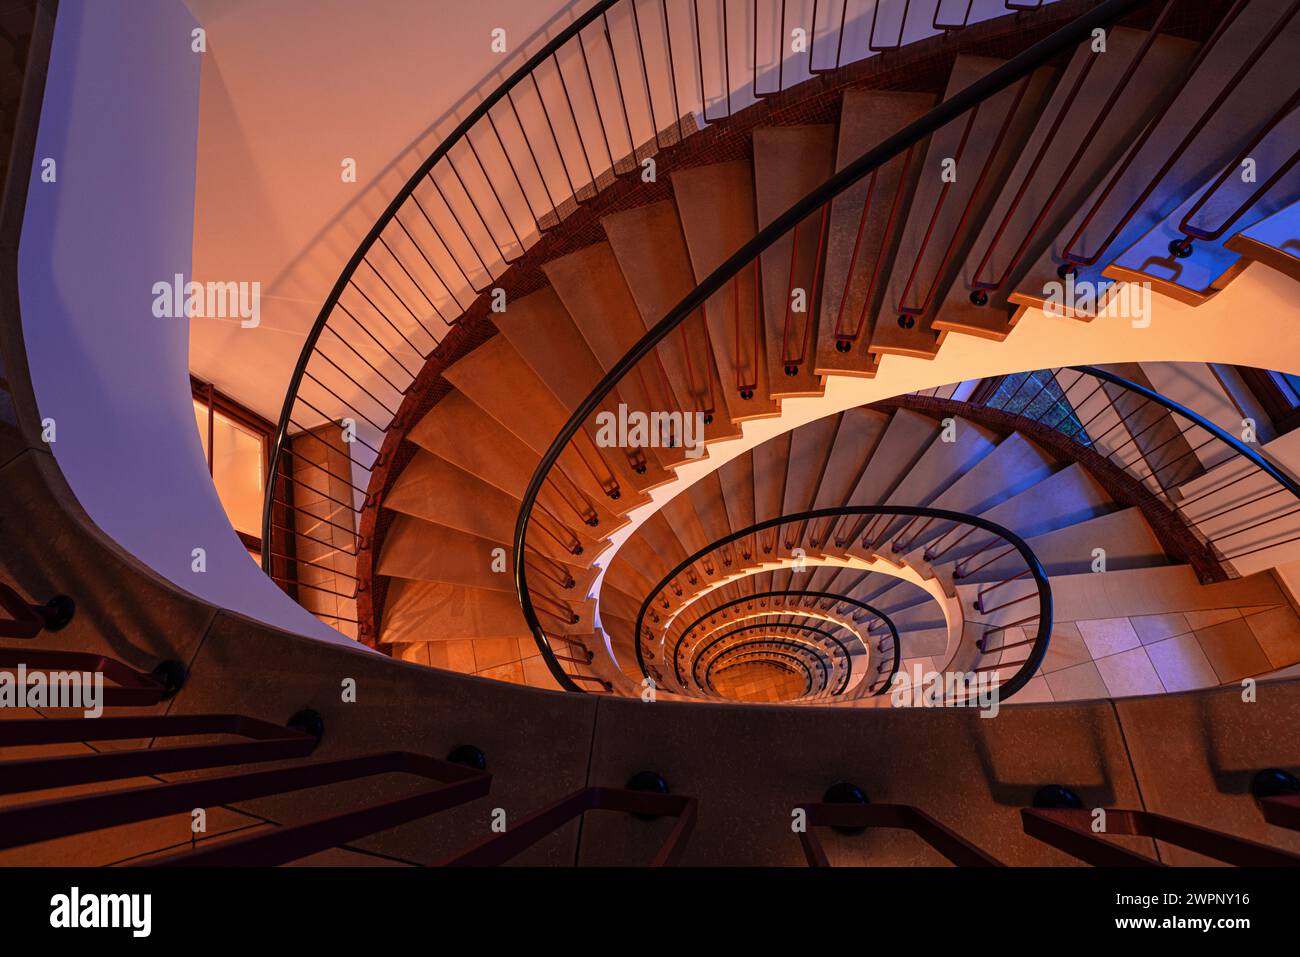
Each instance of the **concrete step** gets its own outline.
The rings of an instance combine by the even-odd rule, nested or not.
[[[1044,69],[1029,79],[1026,95],[1018,100],[1016,87],[1008,88],[982,104],[977,115],[970,113],[945,125],[931,137],[923,155],[916,155],[920,173],[873,328],[871,351],[928,358],[936,353],[943,334],[933,326],[934,317],[974,238],[966,222],[980,222],[1005,184],[1005,176],[1020,154],[1021,145],[1033,128],[1052,75]],[[960,54],[954,62],[945,93],[946,101],[1000,66],[1003,61]],[[996,132],[1011,113],[1007,136],[999,142]],[[904,314],[903,308],[923,310],[921,315]]]
[[[613,214],[601,220],[626,282],[647,329],[660,321],[697,285],[675,203],[667,200]],[[697,311],[657,347],[657,353],[683,413],[706,413],[713,419],[704,430],[708,441],[739,436],[740,430],[731,417],[744,415],[737,391],[725,388],[715,364],[710,333],[702,310]]]
[[[672,181],[676,202],[695,276],[702,278],[709,275],[757,233],[753,166],[748,159],[691,168],[673,174]],[[705,303],[705,311],[719,372],[725,387],[737,395],[741,419],[779,415],[779,404],[770,397],[766,343],[762,322],[757,265],[750,264]],[[741,386],[751,386],[752,395],[747,400],[740,396]]]
[[[1284,208],[1249,225],[1227,238],[1224,245],[1227,249],[1251,260],[1263,263],[1296,280],[1300,280],[1300,202],[1293,202]]]
[[[1107,32],[1105,53],[1093,52],[1093,40],[1080,46],[1047,101],[1037,113],[1039,121],[986,218],[957,281],[949,289],[935,328],[1004,339],[1017,311],[1007,298],[1102,178],[1110,172],[1136,136],[1175,91],[1175,85],[1195,54],[1197,44],[1168,36],[1156,37],[1124,87],[1119,86],[1146,42],[1147,32],[1117,26]],[[981,280],[992,281],[1006,277],[1000,288],[988,292],[987,304],[978,307],[970,300],[978,270]],[[1078,139],[1091,132],[1082,148]],[[1061,115],[1068,110],[1068,123]]]
[[[921,165],[902,156],[896,157],[833,200],[827,242],[815,372],[873,376],[878,364],[869,350],[873,326],[913,192]],[[837,171],[932,109],[935,98],[929,94],[853,89],[846,91],[842,104],[836,155]],[[858,333],[845,353],[836,348],[836,330],[847,335]]]
[[[1227,286],[1251,262],[1226,246],[1226,239],[1239,228],[1283,211],[1300,196],[1300,169],[1293,166],[1262,195],[1259,188],[1294,160],[1295,144],[1300,138],[1300,113],[1292,112],[1251,149],[1249,159],[1255,163],[1256,175],[1247,182],[1235,162],[1202,185],[1105,269],[1104,276],[1118,281],[1149,282],[1155,291],[1190,305],[1200,305]],[[1189,257],[1176,255],[1169,246],[1186,238],[1179,226],[1188,215],[1189,227],[1209,234],[1228,226],[1224,235],[1215,240],[1194,240]],[[1244,206],[1245,212],[1233,219]]]
[[[760,255],[769,385],[773,397],[821,395],[823,386],[815,371],[817,343],[818,256],[825,226],[821,212],[816,211],[799,224],[796,249],[794,230],[779,239]],[[832,175],[836,132],[832,124],[760,128],[753,134],[755,193],[759,227],[765,227]],[[803,290],[804,312],[793,311],[792,290]],[[794,361],[795,375],[787,375],[785,358]]]
[[[1046,291],[1060,281],[1057,271],[1066,250],[1092,261],[1079,267],[1073,283],[1100,291],[1103,303],[1115,284],[1102,273],[1119,256],[1149,232],[1210,177],[1230,163],[1292,92],[1275,78],[1290,74],[1294,51],[1300,48],[1300,17],[1292,18],[1273,43],[1256,56],[1256,50],[1291,5],[1285,0],[1265,0],[1247,5],[1189,77],[1184,78],[1167,112],[1139,137],[1113,172],[1102,180],[1062,227],[1008,299],[1017,306],[1043,306]],[[1195,135],[1189,136],[1244,63],[1252,63],[1240,83]],[[1096,310],[1079,312],[1066,308],[1063,313],[1087,321],[1096,316]],[[1168,163],[1168,171],[1156,177]]]

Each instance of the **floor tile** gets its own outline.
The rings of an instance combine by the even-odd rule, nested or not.
[[[429,663],[432,667],[472,674],[475,670],[475,660],[472,640],[466,639],[428,642]]]
[[[1262,613],[1249,615],[1245,620],[1274,668],[1282,668],[1300,661],[1300,619],[1291,607],[1283,605]]]
[[[1269,659],[1256,640],[1249,626],[1244,619],[1237,618],[1195,632],[1196,637],[1221,682],[1235,681],[1271,670]]]
[[[1190,630],[1197,631],[1240,617],[1240,611],[1236,608],[1225,608],[1206,611],[1188,611],[1184,613]]]
[[[1091,660],[1091,655],[1075,622],[1062,622],[1054,625],[1045,658],[1041,670],[1043,674],[1059,671]]]
[[[508,664],[493,668],[487,669],[478,673],[477,677],[486,678],[518,684],[524,683],[524,671],[521,661]]]
[[[1044,675],[1040,674],[1030,680],[1012,699],[1008,704],[1024,704],[1055,701],[1055,699],[1050,687]]]
[[[1171,692],[1214,686],[1219,683],[1217,675],[1196,638],[1194,634],[1186,634],[1145,646],[1148,655],[1165,689]]]
[[[1082,620],[1076,623],[1093,659],[1102,658],[1135,648],[1140,646],[1140,641],[1136,631],[1128,618],[1112,618],[1108,619]]]
[[[1111,696],[1116,697],[1163,693],[1165,689],[1143,646],[1097,660],[1095,664]]]
[[[1192,629],[1188,624],[1186,617],[1180,613],[1171,613],[1131,617],[1130,620],[1143,645],[1161,641],[1168,638],[1189,633]]]
[[[517,638],[480,638],[473,641],[476,670],[480,672],[519,660],[519,646]]]
[[[1084,700],[1110,697],[1107,689],[1094,662],[1089,661],[1045,676],[1055,700]]]

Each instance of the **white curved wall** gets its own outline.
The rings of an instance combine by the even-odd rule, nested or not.
[[[180,0],[61,0],[19,255],[20,295],[31,376],[41,416],[55,420],[54,455],[82,506],[108,535],[164,577],[198,597],[272,624],[328,640],[347,641],[279,592],[250,558],[225,517],[205,465],[190,400],[187,321],[154,318],[152,284],[191,271],[200,60],[190,49],[193,18]],[[47,157],[57,162],[57,181],[42,182],[40,162]],[[194,548],[206,550],[206,572],[192,571]]]

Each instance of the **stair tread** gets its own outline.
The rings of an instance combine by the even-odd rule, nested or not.
[[[1156,177],[1212,103],[1278,20],[1283,3],[1255,3],[1247,5],[1176,95],[1169,108],[1144,141],[1131,147],[1124,160],[1128,164],[1116,178],[1110,194],[1102,199],[1112,177],[1104,178],[1061,228],[1008,298],[1018,306],[1043,306],[1046,291],[1059,281],[1057,269],[1071,240],[1078,231],[1080,239],[1069,250],[1072,254],[1097,260],[1078,267],[1074,281],[1104,291],[1115,285],[1102,274],[1113,260],[1145,235],[1211,175],[1230,163],[1291,92],[1275,79],[1292,73],[1294,50],[1300,49],[1300,18],[1294,18],[1256,61],[1242,81],[1157,182]],[[1154,181],[1155,185],[1131,219],[1121,225],[1130,207]],[[1067,310],[1063,313],[1087,321],[1096,314]],[[1116,237],[1103,249],[1113,231]]]
[[[1138,132],[1151,119],[1195,54],[1197,44],[1170,36],[1158,36],[1090,139],[1072,172],[1069,167],[1080,144],[1068,130],[1090,131],[1146,38],[1146,32],[1118,26],[1108,31],[1106,53],[1093,53],[1092,41],[1079,46],[1048,100],[1041,97],[1035,110],[1038,120],[994,204],[982,218],[983,226],[944,301],[934,327],[994,338],[1005,338],[1017,315],[1007,297],[1102,178],[1109,173]],[[989,281],[1007,276],[1001,287],[988,292],[988,305],[978,307],[969,300],[977,272],[987,254],[989,258],[978,278]],[[1063,122],[1028,182],[1029,173],[1063,109],[1068,109],[1068,122]],[[1005,230],[995,246],[993,241],[1005,221]],[[1032,239],[1029,231],[1042,216]],[[1113,69],[1104,67],[1110,62],[1123,65]],[[1023,196],[1013,211],[1012,202]]]
[[[1015,160],[1020,140],[1027,135],[1039,93],[1047,87],[1047,74],[1041,71],[1029,81],[1031,91],[1019,105],[1011,134],[992,158],[993,174],[981,181],[980,173],[996,142],[996,135],[965,134],[973,115],[961,116],[933,133],[923,153],[913,157],[919,173],[873,328],[871,352],[929,358],[936,354],[943,334],[932,327],[934,308],[912,318],[913,324],[905,329],[899,322],[902,307],[923,306],[932,285],[936,288],[934,302],[941,303],[946,286],[958,270],[962,252],[972,239],[967,230],[957,235],[958,254],[944,264],[946,250],[967,205],[973,195],[975,222],[995,197],[1003,182],[999,174]],[[1003,64],[1002,60],[962,54],[955,58],[943,99],[947,101]],[[1010,87],[985,102],[973,119],[982,129],[996,129],[1017,103],[1015,87]],[[959,161],[955,181],[945,183],[948,163]],[[929,244],[924,239],[935,223]]]
[[[645,333],[646,328],[609,242],[602,241],[545,263],[543,270],[602,369],[608,373]],[[659,368],[652,360],[638,366],[640,374],[634,373],[621,381],[612,394],[631,411],[650,412],[676,408],[676,397],[665,391]],[[681,457],[661,448],[644,449],[648,465],[641,487],[652,487],[672,479],[665,465]]]
[[[898,156],[883,165],[877,173],[852,186],[833,201],[827,244],[815,371],[822,375],[831,373],[873,375],[878,364],[868,348],[872,332],[871,324],[884,291],[884,281],[900,232],[897,228],[887,248],[882,251],[888,221],[900,188],[898,217],[903,218],[919,172],[918,164],[906,164],[906,156]],[[854,89],[846,91],[842,102],[836,160],[837,171],[925,114],[935,104],[933,95]],[[849,353],[836,351],[835,329],[854,331],[860,316],[863,322],[862,334]],[[880,274],[870,295],[870,302],[864,302],[878,259],[881,264]],[[869,192],[871,203],[862,219]],[[909,176],[903,179],[905,165]]]
[[[799,225],[797,251],[793,231],[781,237],[760,255],[760,267],[769,382],[772,397],[821,395],[821,378],[814,372],[817,343],[816,290],[817,263],[823,214],[816,210]],[[833,172],[835,126],[828,124],[759,128],[753,135],[755,193],[759,227],[766,227],[805,195],[826,181]],[[805,310],[801,315],[791,309],[791,289],[803,289]],[[791,359],[804,359],[793,377],[784,372],[783,349]],[[787,315],[790,319],[788,342],[784,342]],[[804,353],[804,336],[808,347]]]
[[[1296,201],[1278,211],[1251,224],[1228,238],[1225,243],[1227,248],[1245,257],[1262,263],[1294,279],[1300,280],[1300,201]]]
[[[496,336],[443,371],[443,377],[527,445],[539,459],[562,429],[568,417],[562,405],[504,336]],[[614,474],[592,442],[582,455],[571,442],[561,455],[559,466],[566,476],[586,497],[585,505],[605,517],[611,517],[605,486],[614,482]]]
[[[708,276],[757,233],[753,167],[748,159],[675,171],[672,181],[678,212],[696,277]],[[779,404],[770,398],[765,336],[754,336],[754,318],[759,307],[755,294],[757,269],[751,263],[706,302],[705,311],[724,387],[736,392],[738,400],[740,384],[754,385],[752,398],[740,401],[740,410],[747,419],[779,414]]]
[[[452,391],[434,406],[408,433],[408,438],[417,445],[490,486],[504,492],[515,500],[511,510],[515,513],[540,456],[462,393]],[[581,540],[589,539],[588,529],[574,515],[569,504],[551,484],[547,483],[538,495],[539,504]],[[529,542],[547,552],[551,546],[542,542],[550,536],[539,534]],[[465,435],[477,436],[474,442],[462,441]]]
[[[384,502],[386,508],[433,524],[495,541],[504,547],[512,542],[519,500],[432,454],[422,450],[415,455],[395,482]],[[586,564],[569,553],[551,536],[535,531],[529,538],[531,548],[553,560],[582,566]],[[592,530],[577,521],[567,526],[583,545],[587,556],[592,557],[597,551]]]
[[[401,514],[396,517],[386,533],[377,571],[381,575],[483,588],[514,593],[513,568],[513,550],[500,540],[471,534],[406,514]],[[598,572],[594,567],[584,568],[530,556],[530,563],[539,579],[568,573],[575,584],[568,590],[575,599],[584,595]],[[537,570],[538,563],[546,565],[545,570]],[[562,589],[560,583],[555,581],[555,588]]]
[[[591,352],[553,288],[549,286],[507,305],[506,311],[493,316],[494,323],[511,345],[570,413],[587,397],[603,375],[603,370]],[[626,490],[615,510],[625,513],[648,499],[640,490],[649,483],[635,473],[626,455],[610,449],[602,458],[619,481],[620,491]],[[596,421],[593,415],[585,424],[588,435],[595,437]]]
[[[1293,167],[1262,196],[1254,197],[1257,188],[1293,156],[1300,133],[1300,113],[1291,113],[1251,151],[1259,172],[1258,182],[1245,183],[1235,169],[1230,171],[1222,186],[1212,192],[1217,176],[1197,189],[1132,246],[1122,252],[1102,273],[1108,278],[1123,281],[1149,282],[1155,291],[1192,305],[1200,305],[1229,284],[1250,262],[1226,246],[1223,237],[1215,241],[1195,240],[1190,257],[1178,258],[1170,250],[1170,243],[1185,238],[1177,226],[1204,196],[1206,203],[1191,217],[1190,226],[1210,232],[1222,226],[1242,205],[1251,204],[1237,225],[1250,224],[1287,208],[1300,192],[1300,169]]]
[[[513,637],[530,634],[518,604],[518,599],[513,594],[477,588],[397,578],[391,581],[380,640],[388,642],[439,641],[462,638]],[[575,609],[584,608],[584,619],[575,624],[564,624],[548,615],[541,615],[545,627],[559,634],[570,635],[591,630],[591,609],[574,604]]]
[[[696,282],[675,201],[666,200],[612,214],[601,221],[646,329],[654,325],[694,289]],[[694,313],[660,344],[657,350],[682,412],[716,413],[704,433],[709,440],[740,435],[739,429],[732,424],[731,403],[740,401],[733,390],[725,390],[716,369],[708,330],[702,310]]]

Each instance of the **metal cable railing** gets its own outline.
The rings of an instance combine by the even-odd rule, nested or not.
[[[1228,562],[1300,540],[1300,483],[1258,450],[1196,412],[1140,384],[1093,365],[1043,370],[1007,378],[1019,384],[994,391],[982,403],[987,407],[1049,428],[1104,458],[1146,489],[1208,544],[1222,562]]]

